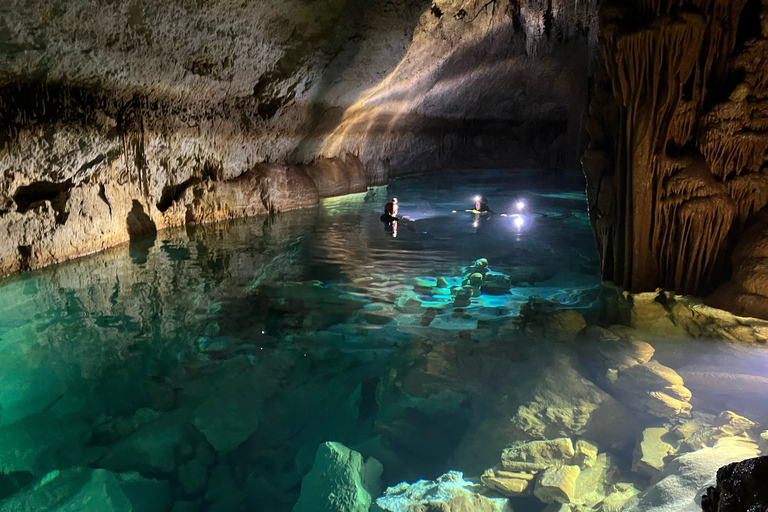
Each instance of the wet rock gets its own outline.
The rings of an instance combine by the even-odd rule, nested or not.
[[[554,356],[552,364],[542,372],[533,394],[533,400],[519,407],[516,415],[512,419],[512,423],[521,431],[534,438],[553,438],[582,432],[589,421],[591,414],[603,404],[610,402],[610,396],[580,374],[576,369],[577,364],[573,356],[566,353],[559,353]]]
[[[380,463],[372,458],[364,462],[360,454],[349,449],[339,443],[329,442],[320,445],[312,470],[302,480],[300,497],[293,509],[294,512],[368,512],[372,502],[372,496],[379,495],[380,477],[383,469]]]
[[[481,286],[482,293],[490,295],[502,295],[509,292],[512,285],[510,278],[508,276],[497,274],[487,274]]]
[[[672,337],[683,337],[688,334],[686,330],[678,324],[675,323],[667,309],[658,298],[659,292],[649,292],[632,295],[630,299],[631,303],[631,323],[632,327],[638,330],[659,336]]]
[[[718,415],[713,424],[713,426],[720,429],[724,433],[728,435],[735,436],[743,434],[748,431],[757,426],[754,422],[742,416],[740,416],[730,411],[724,411]]]
[[[717,472],[717,485],[708,488],[705,494],[701,499],[701,505],[703,512],[740,512],[744,511],[759,512],[764,511],[768,505],[768,457],[757,457],[730,464],[721,468]]]
[[[197,502],[182,500],[175,502],[171,512],[199,512],[200,506]]]
[[[551,467],[545,470],[537,479],[534,491],[534,495],[542,501],[549,503],[555,502],[564,503],[570,503],[574,499],[576,491],[576,483],[581,471],[579,467],[574,465],[563,465],[565,466]]]
[[[644,430],[642,434],[642,438],[634,453],[632,467],[633,471],[647,475],[653,478],[661,474],[665,462],[665,458],[675,453],[677,449],[664,440],[671,438],[670,433],[665,427],[652,427]]]
[[[205,485],[207,477],[207,468],[194,459],[188,463],[180,466],[178,470],[178,477],[181,484],[187,494],[194,494],[202,490]]]
[[[660,364],[653,359],[645,363],[634,365],[617,373],[614,379],[607,379],[606,385],[629,407],[639,410],[643,410],[655,416],[664,418],[683,417],[690,417],[691,406],[689,402],[691,395],[690,391],[684,387],[682,377],[672,369]]]
[[[106,455],[97,462],[98,466],[117,472],[128,471],[138,471],[144,474],[152,475],[172,473],[177,464],[176,455],[188,435],[186,426],[189,419],[189,411],[182,409],[165,414],[155,422],[146,424],[129,436],[110,447]]]
[[[644,490],[633,499],[627,510],[633,512],[656,512],[689,511],[693,512],[699,509],[694,500],[704,486],[713,481],[719,468],[727,464],[756,456],[756,445],[741,444],[736,446],[718,446],[705,448],[692,452],[676,456],[666,464],[657,482]]]
[[[585,503],[592,507],[603,500],[609,492],[619,472],[617,467],[612,457],[609,454],[603,453],[595,457],[593,466],[582,470],[579,474],[576,483],[574,494],[574,500],[578,503]]]
[[[615,492],[610,493],[601,503],[601,512],[619,512],[624,510],[626,504],[635,496],[641,492],[630,484],[625,484],[627,488],[621,489],[617,488]]]
[[[383,496],[376,499],[370,510],[372,512],[415,512],[429,510],[439,510],[443,512],[511,512],[506,499],[488,498],[480,494],[484,487],[464,480],[462,472],[451,471],[433,481],[421,480],[412,484],[404,482],[387,489]]]
[[[51,472],[36,484],[0,502],[0,512],[36,512],[41,511],[60,512],[94,510],[101,512],[158,512],[170,510],[171,505],[170,488],[167,482],[145,479],[134,473],[117,474],[101,469],[71,468],[64,470]]]
[[[518,473],[499,470],[489,469],[482,475],[481,480],[483,484],[490,489],[492,489],[504,496],[512,497],[521,495],[527,490],[535,475],[528,473]]]
[[[593,467],[597,461],[598,455],[598,447],[595,445],[585,440],[581,439],[576,442],[575,447],[575,451],[574,462],[578,463],[582,470]]]
[[[646,342],[636,338],[622,330],[609,330],[594,326],[590,326],[582,333],[582,337],[595,343],[597,352],[602,359],[606,367],[622,370],[638,364],[643,364],[650,361],[655,351],[653,347]]]
[[[519,471],[540,470],[545,469],[565,459],[569,460],[576,454],[571,439],[567,438],[553,439],[555,440],[536,441],[515,445],[504,450],[501,456],[501,464],[503,469],[510,471]]]

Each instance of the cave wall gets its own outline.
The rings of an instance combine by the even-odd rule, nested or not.
[[[768,202],[768,23],[765,5],[759,0],[616,0],[603,2],[600,8],[600,56],[595,75],[589,125],[590,143],[583,161],[587,181],[590,215],[597,238],[604,277],[633,292],[649,291],[659,287],[687,294],[709,294],[730,278],[732,250]],[[741,308],[718,292],[712,295],[711,303],[742,314],[755,313],[754,307]]]
[[[321,197],[359,191],[399,175],[451,167],[526,166],[576,168],[584,134],[590,51],[596,45],[597,0],[574,2],[570,0],[263,0],[256,2],[197,0],[8,0],[0,3],[0,275],[41,266],[97,250],[163,227],[310,206]]]

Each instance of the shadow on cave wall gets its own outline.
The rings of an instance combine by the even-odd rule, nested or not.
[[[155,223],[144,210],[143,206],[139,201],[134,199],[132,203],[132,209],[129,213],[126,220],[129,237],[129,254],[132,261],[137,264],[142,264],[146,263],[149,251],[154,245],[157,233],[157,229]]]
[[[315,93],[308,101],[310,112],[303,131],[306,135],[299,142],[288,158],[288,163],[301,164],[307,155],[314,155],[319,148],[319,137],[328,125],[338,126],[342,120],[345,108],[330,108],[323,100],[346,71],[352,67],[365,39],[363,31],[367,26],[365,22],[368,12],[374,7],[369,0],[348,0],[344,12],[334,28],[334,40],[345,41],[329,60],[315,89]],[[409,24],[409,31],[403,36],[411,41],[421,15],[430,8],[432,0],[419,0],[409,7],[413,18]],[[398,60],[402,60],[408,50],[409,44]]]

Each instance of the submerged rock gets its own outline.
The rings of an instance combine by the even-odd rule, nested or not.
[[[302,481],[300,496],[292,512],[368,512],[372,502],[372,496],[379,495],[380,479],[383,468],[374,457],[364,461],[362,455],[337,442],[327,442],[320,445],[312,468]]]
[[[512,512],[505,499],[489,498],[482,495],[483,486],[464,480],[462,472],[451,471],[433,481],[420,480],[412,484],[404,482],[387,489],[383,497],[376,499],[369,512],[421,512],[427,510],[438,510],[442,512]]]
[[[621,399],[624,404],[633,409],[650,413],[655,416],[664,418],[689,417],[692,407],[690,403],[691,393],[684,385],[682,377],[672,369],[661,364],[654,360],[631,366],[615,374],[608,374],[606,380],[606,386]]]
[[[661,427],[652,427],[644,430],[642,434],[642,438],[637,446],[633,456],[633,462],[632,467],[633,471],[644,474],[651,477],[656,477],[661,474],[664,464],[664,459],[670,455],[674,454],[677,450],[676,448],[664,440],[672,437],[668,429]]]
[[[564,465],[549,468],[544,471],[537,480],[534,495],[542,501],[548,503],[556,502],[563,503],[569,503],[573,501],[576,493],[576,483],[581,471],[578,465]]]
[[[114,512],[163,512],[171,509],[170,485],[164,481],[150,480],[133,473],[118,474],[102,469],[91,469],[79,467],[49,473],[42,480],[28,488],[0,502],[0,512],[60,512],[83,511]]]
[[[626,508],[625,512],[700,512],[700,507],[696,500],[704,487],[714,480],[718,469],[724,465],[757,456],[757,444],[741,443],[734,445],[726,443],[676,456],[666,464],[657,482],[649,487],[632,499]]]

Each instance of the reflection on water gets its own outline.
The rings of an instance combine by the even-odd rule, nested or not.
[[[757,421],[768,420],[764,380],[768,375],[767,356],[754,348],[651,339],[653,363],[677,371],[694,397],[642,378],[606,363],[605,332],[574,339],[580,317],[559,316],[558,309],[576,310],[592,325],[601,314],[598,262],[581,189],[555,190],[538,173],[474,173],[404,179],[365,194],[330,200],[315,209],[169,231],[69,263],[5,279],[0,286],[0,498],[8,498],[0,508],[41,499],[30,486],[43,478],[62,488],[57,502],[40,502],[39,509],[70,506],[95,489],[119,489],[132,501],[130,488],[142,488],[150,510],[291,510],[320,443],[336,440],[384,463],[384,483],[435,477],[453,467],[472,477],[497,464],[503,449],[513,441],[563,437],[588,439],[613,457],[625,480],[641,490],[654,476],[632,461],[637,439],[645,427],[678,424],[640,394],[665,393],[707,415],[731,410]],[[379,219],[383,204],[396,195],[400,205],[397,232]],[[485,195],[496,215],[474,215],[471,211],[475,194]],[[483,285],[472,282],[470,265],[479,258],[487,259],[491,271],[482,270]],[[541,499],[516,498],[515,510],[541,510]],[[639,382],[648,388],[635,395],[629,388]],[[515,205],[524,199],[524,213]]]

